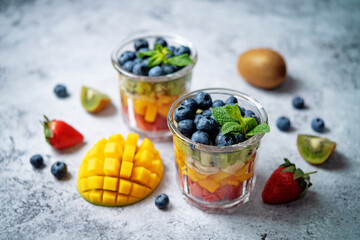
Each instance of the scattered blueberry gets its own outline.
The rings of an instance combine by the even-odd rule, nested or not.
[[[189,107],[182,105],[180,105],[175,109],[174,114],[174,118],[176,122],[180,122],[181,120],[190,119],[194,119],[195,115],[195,113]]]
[[[170,74],[176,71],[177,70],[177,66],[167,64],[163,64],[162,67],[164,74]]]
[[[201,114],[201,115],[211,117],[212,115],[212,114],[211,110],[204,110]]]
[[[185,136],[189,138],[193,135],[192,134],[196,131],[196,126],[193,120],[187,119],[179,121],[177,127],[180,132]]]
[[[324,121],[320,118],[314,118],[311,123],[311,127],[312,127],[314,131],[319,132],[323,132],[325,127],[325,125]]]
[[[33,167],[36,168],[40,168],[42,167],[44,163],[43,158],[41,155],[37,154],[35,155],[34,155],[30,158],[30,162]]]
[[[247,140],[243,134],[239,133],[240,134],[236,134],[234,135],[236,139],[237,143],[243,142]]]
[[[164,73],[162,68],[159,66],[154,66],[156,67],[152,67],[149,71],[148,74],[150,77],[154,77],[163,75],[163,73]]]
[[[212,105],[212,100],[210,94],[209,94],[205,92],[198,92],[194,97],[194,99],[198,105],[198,108],[204,110],[209,109]]]
[[[215,145],[218,146],[228,146],[233,145],[237,143],[237,140],[234,135],[230,134],[227,134],[223,135],[220,131],[219,133],[215,139]]]
[[[126,71],[131,72],[132,72],[132,69],[134,65],[134,61],[128,61],[122,66]]]
[[[170,201],[169,202],[169,198],[166,194],[162,193],[156,197],[155,200],[155,205],[160,209],[165,209],[168,205]]]
[[[177,49],[176,50],[174,54],[176,56],[182,55],[183,54],[187,54],[191,55],[191,51],[189,47],[183,46],[181,46]]]
[[[183,100],[182,100],[180,104],[181,105],[189,107],[192,111],[196,112],[196,111],[198,108],[198,106],[196,102],[193,98],[187,98]]]
[[[223,106],[226,104],[221,100],[217,99],[219,100],[215,100],[212,104],[212,108]]]
[[[225,100],[225,104],[228,104],[233,105],[237,103],[238,103],[237,97],[236,99],[234,96],[232,96],[230,97],[229,98]]]
[[[143,63],[137,63],[136,65],[135,63],[132,69],[132,72],[137,75],[139,75],[146,76],[148,73],[149,68]]]
[[[136,51],[137,51],[142,48],[147,48],[149,47],[148,42],[147,40],[143,39],[136,39],[134,43],[134,47]]]
[[[210,143],[210,139],[209,135],[205,132],[201,131],[196,131],[196,133],[195,131],[191,137],[191,140],[195,142],[200,143],[205,145],[209,145]]]
[[[60,180],[61,179],[66,175],[67,171],[67,166],[64,162],[60,161],[58,161],[54,163],[51,168],[51,172],[56,178]]]
[[[196,128],[197,130],[207,132],[209,134],[210,134],[214,131],[217,126],[216,120],[208,116],[204,116],[198,120],[196,124]]]
[[[304,99],[302,97],[298,96],[297,96],[293,98],[292,103],[295,108],[300,109],[304,108]]]
[[[284,116],[280,117],[279,117],[276,122],[276,126],[280,129],[278,130],[285,131],[289,131],[290,129],[290,122],[289,118],[288,118]]]
[[[157,38],[154,43],[154,50],[157,43],[158,44],[162,46],[162,47],[166,47],[167,45],[167,43],[163,38],[159,37],[161,38]]]
[[[119,57],[118,61],[121,66],[124,66],[122,65],[126,63],[125,62],[132,60],[134,60],[136,58],[136,54],[133,52],[129,51],[125,51],[125,52],[121,54],[120,59]]]
[[[66,86],[65,86],[61,84],[57,84],[54,89],[54,93],[58,96],[56,97],[63,98],[64,98],[68,96],[67,90]]]

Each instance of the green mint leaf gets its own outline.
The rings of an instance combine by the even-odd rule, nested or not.
[[[164,47],[163,48],[161,52],[162,54],[166,56],[166,54],[168,54],[172,55],[172,53],[168,48]]]
[[[294,180],[303,176],[304,174],[304,172],[299,168],[295,170],[293,178]]]
[[[150,68],[158,65],[161,64],[162,60],[163,60],[163,56],[160,54],[156,54],[152,56],[151,56],[148,61],[148,67],[150,67]]]
[[[163,48],[160,44],[156,43],[155,48],[156,51],[160,53],[162,52]]]
[[[222,127],[221,131],[223,135],[228,134],[226,133],[238,134],[236,133],[241,133],[241,131],[243,128],[244,127],[239,124],[240,123],[234,122],[226,122]]]
[[[236,120],[229,116],[227,112],[224,107],[216,107],[211,109],[212,114],[217,122],[222,126],[226,123],[229,122],[237,122]]]
[[[191,64],[195,63],[194,62],[189,56],[188,54],[181,54],[183,55],[176,56],[166,59],[165,63],[177,66],[185,66]]]
[[[148,50],[150,51],[139,52],[138,55],[139,58],[144,58],[142,57],[148,56],[150,57],[156,54],[157,52],[154,50]]]
[[[245,131],[247,134],[253,129],[257,126],[258,126],[258,124],[255,118],[247,117],[244,118]]]
[[[261,124],[256,126],[244,136],[247,138],[251,138],[249,137],[259,134],[266,133],[270,132],[270,128],[268,124],[264,123]],[[287,163],[288,162],[290,163],[286,158],[285,162]],[[255,121],[257,124],[256,120]]]

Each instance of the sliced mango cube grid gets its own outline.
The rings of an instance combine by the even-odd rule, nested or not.
[[[102,139],[91,148],[85,156],[80,166],[78,174],[77,187],[80,194],[83,198],[92,203],[105,206],[121,206],[131,204],[140,201],[152,193],[160,183],[163,173],[163,165],[159,153],[154,147],[153,143],[147,138],[143,140],[141,145],[137,146],[139,135],[134,133],[130,133],[125,140],[121,134],[116,134],[109,137],[108,140]]]

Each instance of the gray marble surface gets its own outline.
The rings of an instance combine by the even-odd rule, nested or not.
[[[262,239],[360,239],[360,198],[359,102],[360,48],[360,1],[215,1],[116,1],[80,1],[0,0],[0,103],[0,239]],[[139,203],[128,207],[110,208],[95,206],[83,200],[76,191],[77,170],[86,151],[99,139],[116,132],[129,133],[121,118],[117,76],[110,62],[110,52],[119,39],[140,30],[157,30],[168,31],[184,36],[195,44],[199,53],[199,60],[193,75],[192,90],[207,87],[229,87],[245,92],[258,99],[268,111],[272,131],[263,139],[257,167],[258,180],[250,201],[232,215],[215,215],[204,213],[188,204],[183,200],[175,182],[174,155],[171,142],[157,143],[165,165],[165,173],[161,184],[151,196]],[[272,91],[257,89],[246,83],[237,73],[236,62],[240,53],[254,47],[270,47],[280,52],[287,61],[288,77],[282,86]],[[287,205],[265,205],[261,199],[261,193],[267,179],[286,156],[306,171],[318,170],[312,177],[313,186],[305,198]],[[301,158],[296,148],[296,136],[301,133],[314,134],[310,126],[311,119],[318,116],[326,121],[327,131],[321,135],[338,142],[336,153],[322,166],[312,166]],[[65,120],[85,135],[84,145],[61,151],[55,151],[44,140],[42,127],[39,122],[44,114],[52,118]],[[99,115],[90,115],[82,108],[79,99],[81,85],[88,85],[108,93],[114,102],[111,107]],[[65,181],[56,181],[50,172],[50,165],[57,160],[65,161],[71,174]],[[159,211],[154,204],[155,195],[166,192],[172,200],[168,211]],[[286,115],[291,119],[294,129],[288,133],[280,132],[275,126],[275,120],[281,115]],[[45,157],[46,167],[41,170],[34,170],[29,163],[29,157],[38,152]],[[65,99],[57,99],[51,90],[58,83],[66,84],[71,95]],[[295,94],[305,97],[307,108],[300,111],[292,109],[291,100]]]

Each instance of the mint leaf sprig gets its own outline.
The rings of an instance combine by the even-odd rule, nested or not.
[[[247,139],[255,135],[260,134],[266,133],[270,132],[270,128],[268,124],[264,123],[258,124],[255,118],[249,117],[242,117],[240,109],[237,104],[233,105],[227,105],[219,107],[213,108],[211,110],[212,114],[216,120],[222,127],[221,131],[223,135],[230,133],[233,134],[237,134],[242,133]]]
[[[190,64],[193,64],[194,62],[187,53],[177,56],[172,56],[172,52],[166,47],[164,47],[157,43],[154,50],[152,50],[141,52],[138,54],[138,58],[149,57],[148,66],[148,67],[152,67],[157,66],[163,64],[169,64],[182,67],[182,66],[186,66]],[[168,54],[173,57],[168,58],[167,59],[167,54]]]

